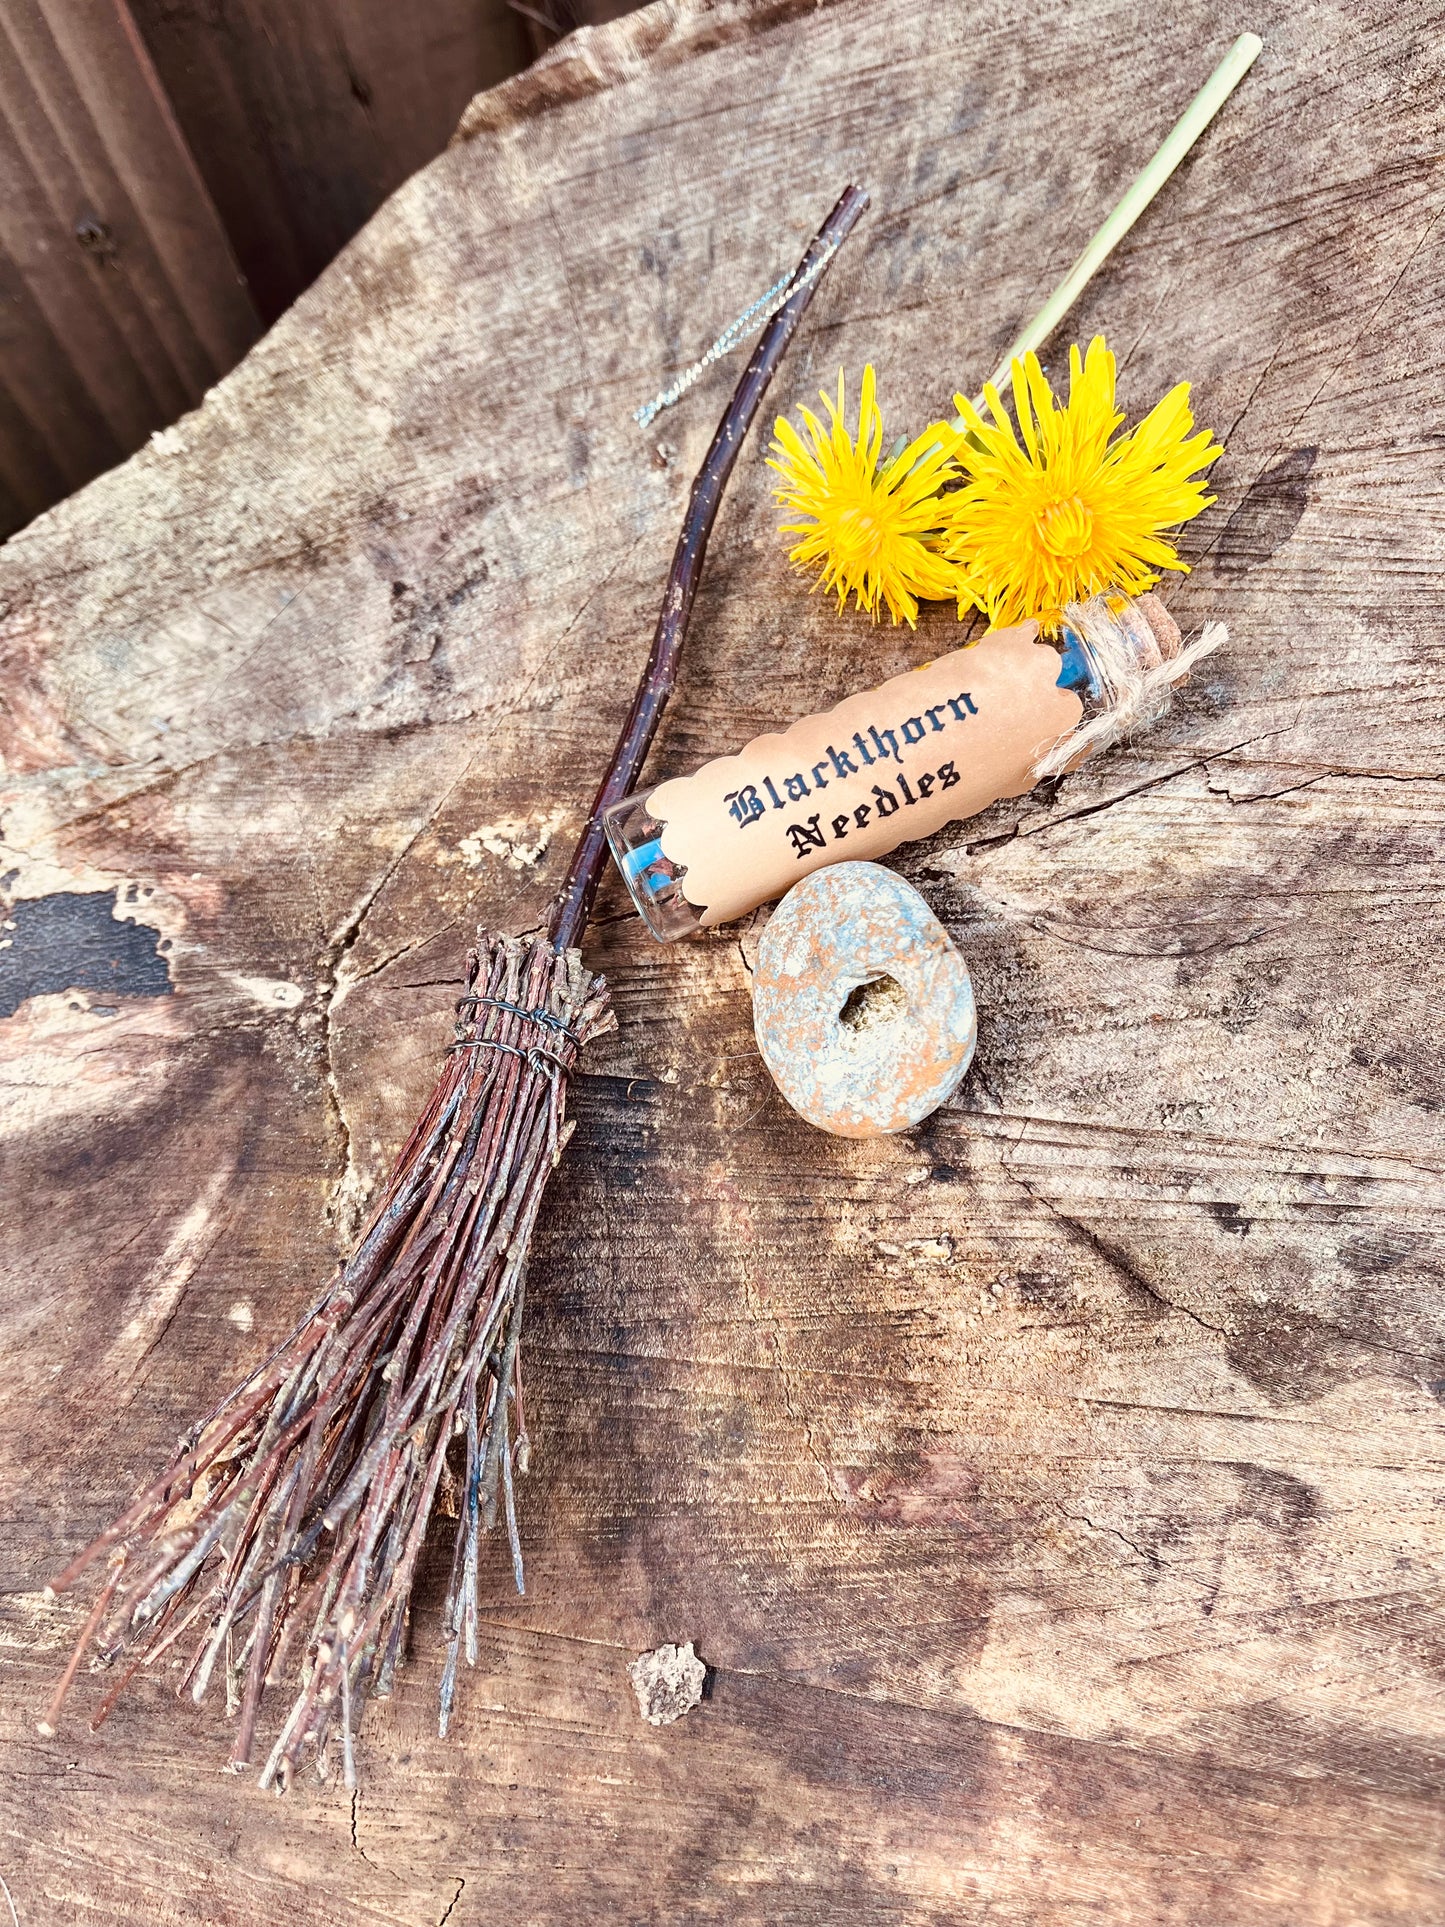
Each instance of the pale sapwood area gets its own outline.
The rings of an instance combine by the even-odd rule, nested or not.
[[[272,1927],[490,1922],[963,1923],[1422,1924],[1443,1918],[1439,1677],[1441,1067],[1437,1042],[1441,732],[1442,16],[1428,7],[1028,7],[849,0],[820,8],[659,7],[577,38],[470,109],[454,146],[403,188],[196,414],[12,541],[0,557],[6,697],[4,1126],[5,1366],[0,1381],[0,1870],[23,1922]],[[642,437],[631,412],[793,260],[847,179],[869,186],[874,208],[834,265],[774,389],[782,404],[875,360],[890,436],[937,414],[987,370],[1236,32],[1267,41],[1238,97],[1084,301],[1072,333],[1108,330],[1135,413],[1182,376],[1228,451],[1170,607],[1187,631],[1219,616],[1233,638],[1148,739],[899,858],[965,949],[979,994],[980,1051],[958,1100],[912,1137],[860,1144],[811,1133],[778,1100],[752,1046],[747,974],[757,928],[658,949],[609,886],[588,946],[621,1018],[573,1083],[579,1130],[551,1192],[528,1293],[527,1597],[494,1547],[481,1651],[444,1744],[435,1737],[443,1537],[420,1588],[412,1664],[362,1732],[360,1796],[302,1786],[284,1805],[219,1775],[226,1719],[141,1679],[94,1738],[83,1692],[54,1742],[32,1728],[84,1605],[40,1592],[217,1391],[283,1333],[320,1285],[432,1081],[472,925],[540,923],[645,651],[688,484],[737,371],[722,366]],[[786,573],[757,436],[725,502],[656,773],[675,772],[950,646],[951,611],[899,632],[838,615]],[[689,1639],[714,1670],[703,1704],[663,1730],[641,1720],[626,1669],[639,1652]]]

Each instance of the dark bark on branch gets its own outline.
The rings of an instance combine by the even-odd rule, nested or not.
[[[795,291],[766,327],[735,391],[693,485],[644,675],[576,849],[552,917],[551,937],[559,951],[580,941],[605,864],[604,811],[634,789],[673,687],[710,536],[725,486],[757,409],[835,249],[851,231],[869,202],[866,190],[849,185],[802,257],[794,277]]]

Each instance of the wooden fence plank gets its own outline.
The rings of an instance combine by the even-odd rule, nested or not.
[[[221,11],[202,0],[132,0],[135,16],[266,321],[275,318],[312,280],[397,186],[441,149],[469,98],[518,70],[527,57],[520,18],[503,0],[433,0],[419,8],[384,0],[238,0]]]
[[[39,0],[0,17],[0,258],[3,262],[5,358],[1,373],[9,431],[0,430],[0,482],[9,494],[13,523],[51,499],[57,481],[73,489],[194,403],[252,342],[259,326],[234,258],[121,0]]]

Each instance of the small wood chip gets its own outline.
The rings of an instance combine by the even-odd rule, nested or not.
[[[640,1656],[629,1665],[629,1672],[642,1716],[649,1723],[658,1727],[675,1722],[700,1702],[706,1677],[706,1667],[695,1653],[692,1642],[683,1645],[665,1644]]]

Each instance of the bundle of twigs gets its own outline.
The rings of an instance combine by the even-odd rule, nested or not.
[[[444,1614],[448,1645],[441,1686],[440,1731],[447,1732],[460,1654],[476,1662],[480,1535],[505,1518],[518,1590],[524,1585],[512,1479],[527,1463],[519,1352],[529,1243],[547,1181],[572,1130],[565,1119],[566,1082],[583,1045],[614,1024],[604,980],[585,969],[578,947],[604,863],[601,811],[634,788],[672,686],[711,527],[742,439],[823,269],[866,205],[866,194],[849,187],[814,240],[742,377],[694,485],[646,670],[544,938],[479,935],[445,1068],[352,1258],[291,1334],[181,1440],[174,1460],[53,1584],[63,1589],[100,1558],[107,1574],[40,1730],[50,1731],[88,1648],[122,1671],[91,1722],[98,1725],[132,1677],[190,1636],[194,1647],[179,1687],[199,1700],[218,1675],[238,1720],[230,1767],[250,1763],[266,1685],[292,1668],[296,1694],[260,1777],[283,1788],[309,1756],[324,1777],[338,1742],[346,1785],[355,1785],[354,1730],[368,1695],[385,1695],[405,1649],[410,1596],[428,1524],[443,1487],[455,1492],[455,1540]]]

